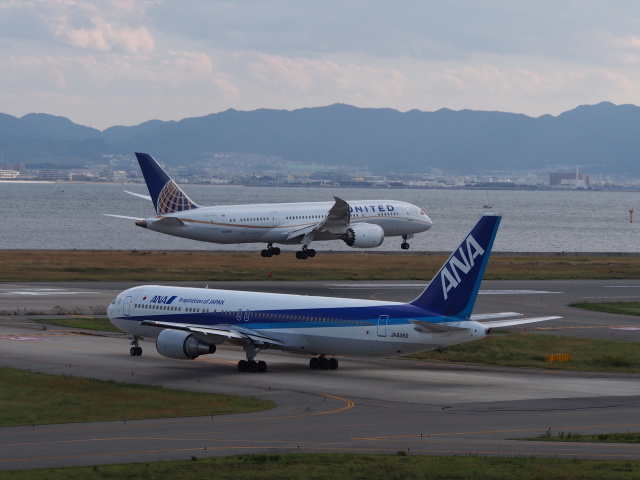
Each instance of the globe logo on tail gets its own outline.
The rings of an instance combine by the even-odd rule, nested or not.
[[[194,209],[197,207],[177,185],[171,180],[166,183],[158,197],[156,210],[159,215],[163,215],[171,213]]]

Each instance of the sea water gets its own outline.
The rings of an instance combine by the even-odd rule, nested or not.
[[[429,215],[433,222],[433,228],[410,239],[411,251],[450,252],[469,231],[481,215],[488,212],[501,214],[503,218],[493,250],[505,252],[619,252],[637,253],[640,249],[640,194],[635,192],[500,190],[482,191],[459,189],[427,189],[263,187],[184,185],[183,189],[196,202],[203,205],[321,201],[332,201],[334,195],[347,200],[401,200],[417,205]],[[127,194],[124,190],[148,195],[145,185],[61,183],[30,183],[0,182],[0,249],[161,250],[258,250],[267,246],[262,244],[232,245],[219,245],[172,237],[138,227],[132,220],[103,216],[107,213],[145,218],[155,215],[151,202]],[[313,243],[315,250],[354,251],[340,241]],[[400,252],[400,237],[387,237],[379,250]],[[630,209],[636,210],[636,222],[630,223]],[[300,247],[288,246],[282,248],[292,250]],[[488,201],[492,208],[484,208]]]

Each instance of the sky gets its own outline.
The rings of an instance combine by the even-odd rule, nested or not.
[[[442,108],[514,112],[536,117],[545,114],[557,115],[580,105],[609,101],[618,104],[640,104],[640,3],[636,0],[439,0],[339,0],[226,0],[0,0],[0,112],[18,117],[34,112],[58,115],[101,130],[116,125],[135,125],[152,119],[177,120],[233,109],[249,111],[264,108],[289,110],[343,103],[360,107],[431,111]]]

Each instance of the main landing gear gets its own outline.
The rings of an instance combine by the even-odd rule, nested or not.
[[[402,235],[403,241],[402,245],[401,243],[401,247],[403,250],[407,250],[410,248],[410,244],[407,242],[408,236],[409,235]]]
[[[338,359],[334,358],[327,359],[324,354],[320,356],[311,358],[309,364],[311,369],[318,370],[316,369],[325,370],[337,370],[339,365]]]
[[[139,341],[140,337],[136,335],[129,336],[129,338],[133,340],[129,343],[133,346],[130,349],[130,355],[133,356],[141,356],[142,354],[142,349],[139,345]]]
[[[302,259],[302,260],[306,259],[310,257],[311,258],[315,257],[316,253],[317,252],[313,249],[308,249],[306,245],[304,245],[301,251],[297,251],[295,255],[297,259]]]
[[[238,371],[243,372],[249,372],[253,373],[258,372],[262,373],[267,371],[267,363],[264,361],[255,361],[255,357],[257,353],[254,344],[248,344],[243,347],[245,351],[247,356],[247,360],[243,360],[239,361],[237,365]]]
[[[281,251],[282,250],[278,247],[273,247],[271,242],[270,244],[269,242],[267,249],[263,249],[261,252],[261,256],[265,258],[269,258],[273,256],[274,255],[280,255]]]

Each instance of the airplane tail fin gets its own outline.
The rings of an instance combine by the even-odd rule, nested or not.
[[[150,154],[135,152],[137,158],[151,197],[155,207],[157,215],[163,215],[171,213],[194,209],[200,206],[195,204],[166,173]]]
[[[494,214],[484,214],[475,226],[445,263],[419,297],[412,301],[411,304],[444,316],[460,316],[470,318],[486,267],[501,218],[502,217]]]

